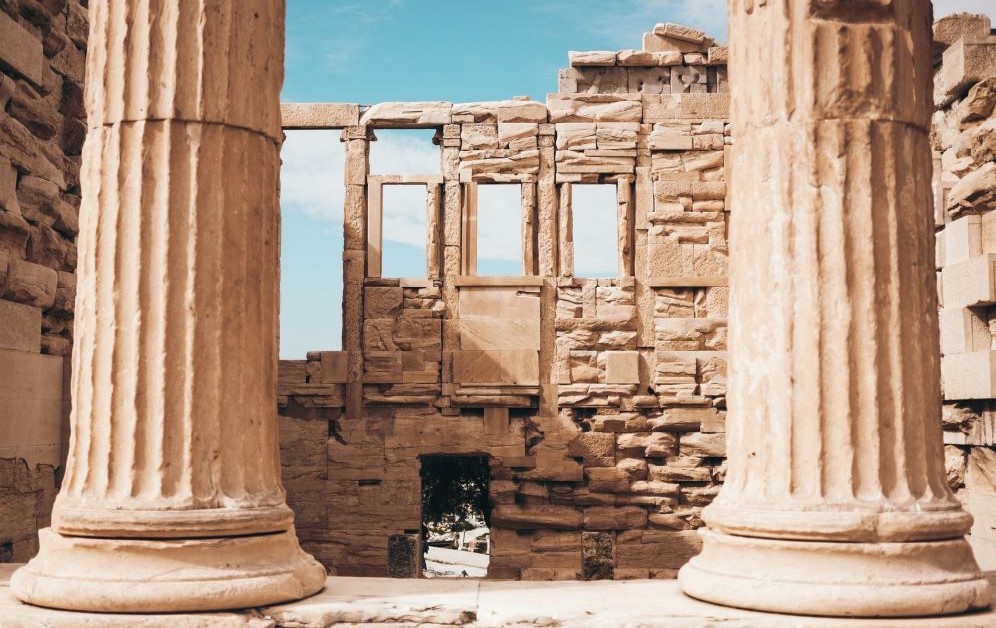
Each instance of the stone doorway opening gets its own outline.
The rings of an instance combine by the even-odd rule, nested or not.
[[[489,563],[491,506],[489,493],[490,467],[489,457],[484,455],[425,455],[420,457],[420,472],[422,491],[422,576],[428,578],[445,578],[486,577]]]

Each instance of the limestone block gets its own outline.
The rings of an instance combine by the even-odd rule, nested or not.
[[[963,38],[969,41],[976,41],[985,39],[990,35],[991,27],[991,22],[989,17],[983,14],[957,13],[936,19],[932,26],[934,47],[946,48]]]
[[[556,125],[556,146],[558,150],[565,150],[582,151],[597,148],[596,140],[597,134],[597,128],[595,124],[591,123],[560,123]]]
[[[656,94],[669,93],[671,88],[671,82],[672,70],[668,67],[652,67],[630,68],[628,72],[628,92],[633,93]]]
[[[583,525],[586,530],[624,530],[645,528],[647,524],[647,509],[636,506],[625,506],[621,507],[609,506],[596,506],[583,509]]]
[[[484,123],[475,123],[461,125],[461,150],[478,150],[499,149],[498,130],[496,124]]]
[[[588,467],[584,469],[584,476],[587,481],[587,485],[590,490],[594,492],[602,492],[615,493],[628,491],[630,484],[633,480],[630,474],[627,470],[613,467]]]
[[[481,351],[461,351],[453,351],[453,381],[465,384],[508,384],[535,385],[539,383],[538,352],[525,350]]]
[[[705,93],[705,87],[707,83],[707,74],[704,66],[698,65],[689,65],[687,66],[675,66],[671,68],[670,77],[670,94],[698,93]]]
[[[709,48],[708,53],[707,61],[709,65],[722,65],[728,63],[728,46],[713,46]]]
[[[8,114],[22,123],[32,134],[41,139],[48,140],[54,136],[57,129],[61,128],[62,122],[62,116],[53,104],[43,97],[30,85],[22,82],[18,86],[7,108]]]
[[[344,351],[328,351],[320,353],[320,379],[321,383],[348,383],[348,353]]]
[[[0,11],[0,64],[18,73],[37,85],[41,85],[43,81],[44,57],[43,47],[41,39],[27,30],[6,14]]]
[[[962,37],[944,51],[942,64],[934,79],[934,103],[936,107],[941,108],[964,95],[971,85],[991,75],[996,64],[996,42],[982,42],[974,43]]]
[[[0,349],[7,349],[35,353],[39,352],[41,337],[41,310],[35,307],[7,300],[0,300]]]
[[[609,466],[614,466],[615,442],[615,437],[612,433],[598,432],[586,432],[579,435],[567,444],[567,456],[584,458],[587,465],[589,460],[596,461],[609,460]]]
[[[419,537],[413,534],[395,534],[388,537],[388,563],[387,576],[394,578],[417,578],[421,571],[421,562],[422,558]]]
[[[538,123],[499,123],[497,129],[499,147],[510,148],[514,150],[534,149],[537,148]]]
[[[539,307],[540,302],[538,289],[534,291],[521,288],[483,287],[461,287],[460,292],[460,315],[462,319],[473,317],[482,317],[490,319],[496,317],[502,318],[539,319],[540,313]]]
[[[941,363],[945,400],[988,399],[996,398],[996,366],[996,352],[989,350],[943,356]]]
[[[451,123],[451,114],[452,104],[447,102],[389,102],[374,104],[360,116],[360,125],[365,125],[384,128],[401,127],[425,127],[440,126]]]
[[[605,353],[606,366],[605,367],[605,382],[611,384],[617,383],[626,384],[635,384],[639,383],[639,353],[635,351],[611,351]]]
[[[943,278],[942,286],[943,302],[945,308],[971,307],[996,303],[996,273],[993,268],[996,263],[996,254],[984,254],[959,263],[947,265],[942,274]]]
[[[547,108],[543,103],[524,100],[518,100],[514,101],[502,101],[497,109],[497,121],[499,124],[506,123],[546,123],[548,119],[548,112]]]
[[[392,318],[400,316],[402,311],[403,291],[401,287],[391,287],[369,286],[364,288],[364,317],[370,319],[381,319]]]
[[[581,52],[571,51],[568,53],[570,66],[612,66],[616,64],[616,53],[612,51],[593,51]]]
[[[364,356],[364,383],[399,383],[403,382],[402,371],[402,351],[365,351]]]
[[[52,306],[55,302],[58,277],[57,271],[43,266],[22,260],[11,260],[7,285],[2,297],[16,302],[23,303],[45,310]]]
[[[681,54],[688,52],[695,52],[702,51],[707,45],[708,40],[701,43],[686,41],[675,38],[663,36],[653,32],[643,34],[642,47],[644,51],[677,55],[676,60],[672,63],[666,65],[677,65],[681,63]]]
[[[619,435],[617,441],[617,448],[621,455],[657,457],[673,455],[677,441],[674,435],[662,432],[646,432],[642,433],[628,433]]]
[[[0,157],[0,209],[9,212],[17,214],[20,210],[16,192],[18,174],[16,170],[12,165],[9,159]]]
[[[968,123],[987,119],[991,116],[996,105],[996,76],[991,76],[972,86],[964,100],[957,106],[958,122],[963,127]]]
[[[973,210],[978,211],[996,208],[996,162],[990,161],[974,171],[964,176],[952,187],[947,197],[946,209],[953,212],[965,210]]]
[[[641,122],[643,115],[643,107],[640,101],[618,98],[613,98],[610,94],[601,96],[580,96],[573,98],[549,98],[547,104],[551,122],[592,122],[596,121],[617,122]]]
[[[992,348],[992,336],[985,318],[968,308],[944,308],[939,312],[941,344],[942,354],[949,355],[986,350]]]
[[[339,129],[359,125],[359,105],[347,103],[281,103],[281,124],[285,130],[308,129]]]
[[[948,223],[944,228],[944,257],[945,265],[958,263],[982,254],[982,218],[977,215],[966,215]]]
[[[646,106],[644,112],[644,123],[668,123],[676,120],[699,119],[725,119],[729,114],[729,94],[713,93],[677,93],[663,95],[661,104],[651,103]]]
[[[679,452],[681,456],[722,457],[726,455],[726,446],[725,448],[726,437],[725,433],[689,433],[680,435]]]
[[[639,50],[621,50],[616,53],[616,64],[620,66],[660,66],[660,53],[656,53]]]
[[[0,458],[27,460],[32,468],[37,464],[52,465],[54,469],[62,464],[63,372],[64,358],[39,354],[37,345],[31,353],[18,350],[0,349],[0,435]],[[5,486],[8,482],[1,482],[0,486]]]
[[[567,506],[543,505],[526,507],[511,505],[499,505],[492,511],[492,522],[494,526],[515,530],[522,529],[563,529],[568,530],[581,528],[582,516],[578,509]]]
[[[690,27],[672,23],[656,24],[653,31],[656,35],[673,39],[702,44],[706,39],[704,31]]]
[[[466,318],[460,321],[460,347],[464,350],[496,350],[521,349],[538,351],[540,347],[540,319],[536,318]]]

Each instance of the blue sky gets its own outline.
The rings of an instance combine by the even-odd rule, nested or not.
[[[416,0],[287,0],[286,78],[282,98],[288,102],[355,102],[367,104],[395,100],[439,100],[462,102],[505,99],[524,94],[540,101],[556,89],[558,69],[566,66],[568,50],[640,49],[642,34],[658,22],[676,22],[701,28],[723,42],[726,38],[726,0],[502,0],[498,1]],[[308,350],[337,350],[341,344],[342,149],[336,132],[290,132],[283,150],[282,213],[281,358],[303,358]],[[398,193],[394,214],[385,217],[385,271],[411,268],[421,257],[423,202],[416,187]],[[438,149],[431,144],[431,132],[381,133],[372,153],[373,172],[426,174],[438,171]],[[494,221],[492,233],[480,235],[492,248],[481,250],[483,274],[513,273],[518,253],[514,243],[517,225],[505,219]],[[936,0],[935,16],[961,11],[986,12],[996,18],[996,0]],[[514,194],[505,196],[510,215],[515,216]],[[595,219],[588,228],[595,234],[606,227]],[[606,194],[593,194],[593,203],[605,203]],[[575,224],[576,237],[586,226]]]

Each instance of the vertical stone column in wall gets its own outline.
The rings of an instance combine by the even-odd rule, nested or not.
[[[447,389],[451,389],[453,384],[452,365],[453,350],[459,350],[459,294],[455,282],[456,276],[460,275],[462,267],[463,221],[463,186],[459,179],[459,157],[461,142],[461,124],[448,124],[443,127],[443,133],[441,155],[441,173],[444,179],[443,190],[443,249],[442,264],[443,286],[442,293],[445,306],[442,343],[443,350],[442,371],[442,383],[451,385]]]
[[[284,5],[279,0],[248,0],[220,5],[192,0],[118,0],[92,4],[86,92],[89,128],[83,159],[79,271],[72,387],[72,434],[65,478],[52,515],[52,527],[40,532],[40,554],[15,574],[10,585],[21,600],[46,606],[93,611],[190,611],[258,606],[302,597],[318,591],[325,582],[325,569],[299,548],[281,484],[275,413],[279,242],[278,189]]]
[[[366,125],[344,128],[341,138],[345,145],[343,287],[342,321],[343,349],[347,354],[348,382],[346,386],[346,418],[357,419],[360,415],[362,403],[362,378],[363,372],[362,337],[363,315],[363,283],[366,275],[368,202],[367,179],[369,172],[369,156],[370,142],[376,139]]]
[[[539,275],[544,278],[540,304],[540,336],[539,369],[541,379],[540,414],[553,416],[557,413],[558,383],[557,370],[554,365],[556,360],[556,311],[558,283],[558,200],[556,180],[555,143],[555,124],[540,123],[538,132],[539,166],[536,200],[537,240],[536,253]]]
[[[928,126],[931,113],[931,4],[925,0],[788,0],[784,2],[733,0],[730,4],[734,145],[733,152],[728,447],[730,468],[721,494],[704,513],[704,551],[680,571],[683,590],[703,600],[761,610],[809,614],[891,616],[954,613],[989,605],[989,590],[963,537],[972,520],[946,485],[941,442],[938,338]]]

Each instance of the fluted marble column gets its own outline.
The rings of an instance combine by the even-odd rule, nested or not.
[[[704,513],[704,551],[680,572],[681,586],[691,596],[727,605],[790,613],[873,616],[953,613],[989,605],[989,590],[963,537],[972,522],[946,484],[941,441],[937,306],[934,269],[928,131],[931,112],[931,2],[922,0],[730,0],[732,114],[735,139],[732,183],[729,433],[729,471],[723,491]]]
[[[108,0],[92,4],[86,92],[89,126],[84,156],[73,382],[72,434],[65,478],[53,511],[51,528],[40,531],[40,554],[13,577],[12,588],[23,601],[46,606],[95,611],[188,611],[258,606],[307,596],[324,586],[325,569],[299,548],[281,484],[275,413],[279,232],[278,188],[280,128],[279,93],[283,77],[283,0]]]

